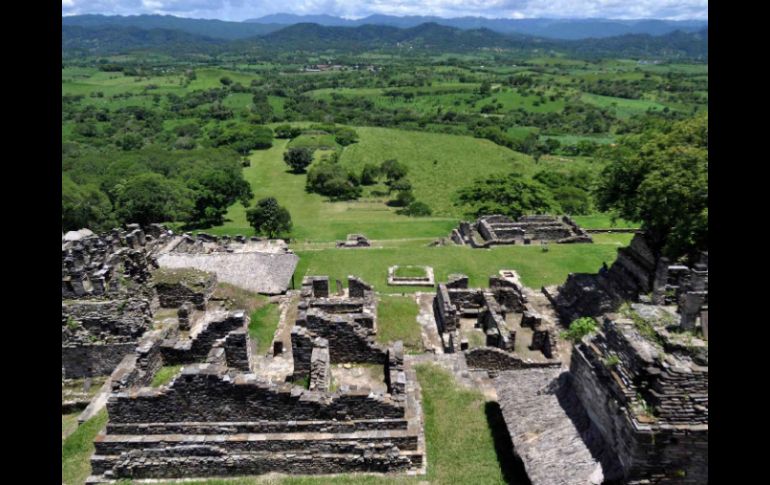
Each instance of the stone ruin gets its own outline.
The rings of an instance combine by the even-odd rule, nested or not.
[[[283,380],[262,373],[261,361],[251,350],[247,316],[242,311],[228,312],[209,307],[193,321],[190,332],[181,332],[177,321],[147,333],[133,355],[113,375],[112,392],[106,404],[110,421],[94,441],[95,451],[91,461],[93,474],[86,483],[112,483],[125,478],[129,480],[251,475],[278,472],[297,474],[324,474],[348,472],[402,472],[424,470],[424,444],[418,387],[413,369],[405,369],[403,346],[400,341],[389,347],[376,343],[376,303],[372,287],[351,275],[347,295],[330,295],[328,277],[306,277],[303,282],[296,320],[291,332],[293,368]],[[336,382],[334,364],[381,366],[384,378],[382,390]],[[181,371],[170,383],[156,388],[146,387],[162,365],[184,365]],[[182,312],[201,313],[193,307]]]
[[[368,239],[364,235],[358,234],[348,234],[345,241],[336,241],[336,248],[347,248],[366,247],[370,247],[371,245]]]
[[[448,282],[439,284],[433,303],[434,316],[444,353],[453,353],[459,350],[464,352],[468,367],[486,369],[492,371],[517,368],[559,366],[557,346],[557,329],[552,318],[541,313],[530,301],[531,297],[539,298],[535,293],[525,290],[514,270],[501,271],[501,276],[491,276],[488,289],[468,288],[468,277],[464,275],[450,275]]]
[[[603,483],[656,484],[700,484],[708,482],[708,254],[703,252],[699,263],[692,268],[671,264],[650,250],[642,234],[638,232],[629,247],[620,249],[616,263],[594,275],[570,275],[563,286],[542,288],[565,326],[577,317],[597,316],[601,324],[597,332],[584,338],[564,353],[570,369],[527,369],[504,371],[494,380],[499,402],[517,454],[521,455],[532,484],[562,483],[566,484]],[[570,463],[566,474],[564,462]]]
[[[158,265],[151,251],[165,242],[167,234],[160,226],[150,226],[147,233],[136,225],[128,225],[126,230],[116,229],[107,234],[97,235],[88,230],[72,231],[62,237],[62,375],[67,379],[109,375],[125,355],[133,350],[138,340],[151,324],[153,311],[151,306],[156,294],[150,283],[151,273]]]
[[[409,268],[420,268],[423,272],[423,276],[398,276],[398,270],[401,266],[396,265],[388,267],[388,285],[393,286],[421,286],[434,287],[435,283],[433,267],[428,266],[405,266]]]
[[[249,238],[241,236],[216,236],[200,233],[194,237],[188,234],[174,235],[158,255],[157,260],[160,267],[172,269],[192,268],[216,274],[218,281],[236,286],[254,292],[269,295],[278,295],[286,292],[293,280],[294,271],[299,260],[298,256],[289,250],[285,242],[281,240],[266,240],[255,237]]]
[[[694,322],[695,316],[707,311],[708,253],[702,253],[700,262],[692,269],[682,265],[670,265],[668,260],[656,254],[649,246],[642,232],[637,232],[628,247],[618,249],[617,258],[610,267],[604,266],[596,273],[571,273],[563,285],[546,287],[541,290],[552,303],[562,320],[567,323],[584,316],[598,316],[617,310],[622,303],[651,295],[654,302],[660,304],[669,304],[681,300],[689,309],[684,313]]]
[[[158,296],[160,306],[164,308],[179,308],[188,301],[200,310],[205,309],[206,303],[216,288],[217,279],[215,274],[195,269],[173,269],[163,268],[155,271],[153,278],[153,284]]]
[[[450,239],[455,243],[461,245],[468,245],[474,248],[488,248],[495,245],[527,244],[533,244],[553,242],[561,244],[572,243],[593,243],[592,238],[568,216],[532,215],[522,216],[515,220],[503,215],[490,215],[478,218],[474,223],[463,221],[450,233]]]
[[[594,335],[586,338],[573,349],[570,370],[576,393],[592,422],[616,454],[621,465],[624,483],[658,483],[701,484],[708,482],[708,347],[705,341],[691,334],[685,336],[671,329],[678,327],[678,323],[666,326],[666,322],[677,321],[660,317],[666,311],[654,305],[632,305],[632,319],[615,313],[606,315],[600,330]]]

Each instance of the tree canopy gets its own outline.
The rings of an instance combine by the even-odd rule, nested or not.
[[[552,212],[558,209],[558,205],[554,200],[547,187],[538,182],[527,179],[518,174],[510,174],[508,175],[478,180],[471,185],[458,190],[456,204],[466,207],[467,214],[476,217],[492,214],[501,214],[516,218],[527,213],[543,213]]]
[[[259,200],[255,206],[246,212],[246,216],[249,223],[254,229],[257,234],[263,234],[272,238],[290,232],[292,227],[292,223],[290,214],[288,210],[278,204],[277,200],[273,197],[268,197]]]
[[[697,252],[708,249],[708,113],[686,120],[674,123],[670,130],[626,137],[621,142],[623,150],[619,150],[617,158],[604,169],[597,190],[597,200],[600,209],[613,211],[622,218],[641,221],[651,243],[669,257],[694,256]]]

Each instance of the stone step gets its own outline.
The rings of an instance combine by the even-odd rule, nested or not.
[[[418,446],[418,438],[416,434],[403,430],[375,430],[350,433],[286,433],[252,434],[242,433],[236,434],[190,435],[173,434],[163,435],[97,435],[94,441],[95,453],[99,455],[114,455],[133,450],[159,449],[167,447],[190,446],[210,446],[220,448],[230,453],[241,452],[280,452],[289,451],[349,453],[359,446],[390,444],[402,450],[416,450]]]
[[[86,480],[86,484],[117,483],[121,479],[131,478],[135,480],[152,479],[170,479],[256,475],[274,472],[308,475],[314,474],[408,472],[421,467],[423,462],[423,453],[415,451],[396,452],[391,449],[381,448],[363,449],[359,448],[356,453],[312,453],[298,452],[294,453],[276,452],[235,453],[204,455],[197,454],[193,449],[171,453],[125,453],[118,455],[93,455],[92,460],[93,475]]]
[[[338,421],[321,420],[315,421],[289,421],[277,422],[273,421],[229,422],[175,422],[165,423],[121,423],[107,422],[107,433],[113,435],[145,435],[168,434],[197,434],[201,435],[212,434],[253,433],[301,433],[310,432],[333,433],[351,433],[356,431],[408,429],[407,419],[386,419]]]

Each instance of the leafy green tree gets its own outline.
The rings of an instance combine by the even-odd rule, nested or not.
[[[309,192],[313,192],[328,196],[333,200],[352,200],[358,198],[361,194],[361,188],[356,182],[355,174],[349,173],[340,164],[327,161],[324,161],[312,167],[309,171],[307,177],[306,188]]]
[[[288,149],[283,156],[285,163],[291,168],[294,173],[303,173],[308,166],[313,162],[313,153],[310,149],[302,147],[294,147]]]
[[[335,140],[339,145],[343,146],[347,146],[358,141],[358,135],[356,131],[350,128],[345,127],[337,128],[335,135]]]
[[[121,223],[138,223],[142,225],[159,222],[178,221],[187,221],[193,212],[194,206],[194,193],[181,182],[174,179],[169,179],[157,173],[150,172],[137,175],[129,179],[122,185],[117,188],[116,213]]]
[[[274,130],[276,138],[289,139],[295,138],[301,134],[302,130],[297,127],[293,127],[288,124],[284,124],[275,127]]]
[[[489,96],[491,93],[491,85],[490,81],[486,80],[483,80],[479,88],[479,94],[482,96]]]
[[[415,197],[410,189],[407,190],[402,190],[398,192],[395,199],[394,204],[401,207],[405,207],[408,206],[415,201]]]
[[[375,164],[368,163],[363,166],[361,177],[361,185],[372,185],[376,183],[379,177],[381,172],[380,167]]]
[[[640,138],[628,137],[620,141],[628,149],[618,152],[621,156],[604,168],[597,189],[598,206],[602,210],[611,210],[621,217],[630,220],[640,221],[653,247],[672,258],[684,256],[695,257],[700,250],[708,250],[708,113],[686,120],[674,123],[668,133],[660,132]]]
[[[389,159],[382,162],[381,167],[381,173],[390,181],[394,181],[403,178],[408,173],[408,168],[404,165],[394,159]]]
[[[224,76],[220,78],[220,83],[224,86],[228,86],[232,84],[233,83],[232,79],[226,76]]]
[[[538,182],[523,178],[520,174],[510,174],[506,176],[478,180],[469,186],[460,189],[457,193],[456,205],[465,206],[468,214],[474,217],[492,214],[501,214],[516,218],[527,213],[544,213],[553,212],[559,207],[547,188]]]
[[[62,231],[77,230],[83,228],[88,228],[96,232],[103,231],[115,226],[115,222],[112,212],[112,205],[107,196],[94,185],[77,185],[66,173],[62,178]]]
[[[267,197],[258,201],[255,207],[247,210],[246,215],[248,222],[254,229],[257,234],[264,234],[271,238],[290,232],[292,228],[292,223],[290,214],[288,210],[278,204],[277,200],[273,197]]]

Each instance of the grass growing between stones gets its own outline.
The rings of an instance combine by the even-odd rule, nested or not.
[[[413,278],[426,277],[427,275],[425,270],[423,267],[407,266],[398,266],[395,271],[395,276],[402,278]]]
[[[182,365],[174,365],[170,366],[165,366],[161,367],[155,375],[150,385],[152,387],[159,387],[164,385],[168,383],[178,374],[182,367]]]
[[[255,310],[251,313],[251,319],[249,325],[249,334],[252,339],[256,339],[257,345],[257,351],[262,354],[268,351],[271,345],[275,331],[278,325],[280,316],[280,310],[278,305],[274,304],[267,304]]]
[[[412,297],[382,295],[378,305],[377,340],[384,344],[402,339],[406,350],[422,350],[420,327],[416,319],[419,309],[416,303]]]
[[[62,483],[66,485],[78,485],[83,483],[90,473],[90,457],[94,451],[93,440],[96,435],[105,425],[108,417],[106,409],[104,409],[95,416],[78,427],[62,444]]]

